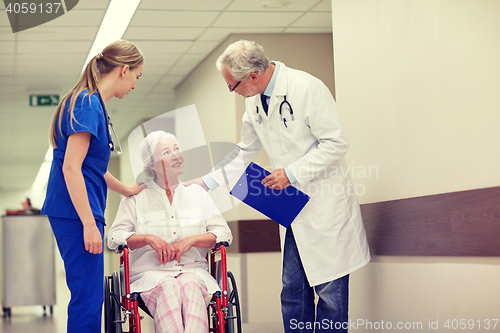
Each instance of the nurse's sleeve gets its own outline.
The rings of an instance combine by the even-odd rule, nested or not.
[[[127,239],[135,234],[137,220],[136,211],[136,201],[134,196],[123,199],[120,204],[117,214],[112,226],[108,232],[108,249],[115,250],[119,245],[123,245],[127,244]]]
[[[95,137],[97,137],[99,122],[100,124],[100,117],[104,117],[102,107],[100,103],[99,97],[97,92],[89,97],[88,94],[81,94],[77,99],[74,109],[74,117],[76,118],[71,121],[66,122],[66,133],[69,135],[78,132],[87,132],[91,134]]]
[[[318,144],[303,156],[288,166],[288,170],[293,174],[299,184],[303,185],[324,173],[328,168],[336,163],[343,158],[349,148],[349,142],[346,130],[335,102],[328,88],[320,80],[309,83],[304,90],[303,95],[303,107],[305,111],[305,122],[310,128],[311,133],[316,139]]]

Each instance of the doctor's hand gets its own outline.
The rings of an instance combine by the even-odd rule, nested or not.
[[[290,182],[288,178],[284,169],[280,168],[281,169],[276,169],[269,175],[264,178],[261,182],[264,186],[274,189],[279,190],[283,189],[289,186],[290,186]]]
[[[202,179],[203,178],[197,178],[188,181],[182,184],[187,187],[188,186],[193,185],[191,184],[196,184],[201,186],[207,191],[209,190],[208,186],[205,183]]]

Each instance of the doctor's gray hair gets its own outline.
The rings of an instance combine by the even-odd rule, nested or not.
[[[235,80],[242,81],[246,79],[253,71],[260,75],[266,72],[269,67],[269,60],[265,55],[263,47],[252,41],[244,40],[240,40],[229,45],[223,53],[218,59],[216,63],[217,69],[221,72],[227,64],[229,72],[234,78]]]
[[[143,165],[146,176],[153,178],[156,176],[155,172],[149,166],[150,164],[155,162],[154,158],[155,152],[159,142],[161,139],[170,137],[177,141],[176,137],[172,134],[166,132],[162,130],[158,130],[150,133],[143,139],[139,146],[139,152],[141,157],[143,161]]]

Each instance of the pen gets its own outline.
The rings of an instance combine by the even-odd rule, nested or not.
[[[287,127],[286,122],[286,118],[283,118],[284,126]]]

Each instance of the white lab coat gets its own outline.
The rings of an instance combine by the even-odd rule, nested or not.
[[[247,162],[254,159],[262,147],[266,151],[273,169],[288,167],[297,180],[296,187],[311,196],[310,200],[291,225],[305,272],[311,287],[334,280],[352,272],[368,263],[370,259],[368,244],[358,202],[344,157],[349,147],[346,131],[330,91],[320,80],[302,71],[287,68],[282,62],[269,103],[268,116],[264,112],[259,95],[247,98],[240,143],[241,157]],[[293,110],[293,122],[287,108],[283,107],[283,116],[287,121],[286,128],[278,110],[285,95]],[[238,172],[236,167],[226,166],[225,171],[229,178],[241,175],[241,168]],[[223,184],[223,175],[221,171],[210,174],[217,183]],[[286,229],[280,226],[281,246],[283,250]],[[256,120],[258,107],[262,120],[260,125]]]

